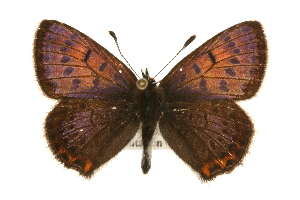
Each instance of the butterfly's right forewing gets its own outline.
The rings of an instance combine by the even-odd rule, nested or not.
[[[177,64],[166,76],[161,82],[160,86],[163,87],[170,98],[170,101],[192,101],[204,99],[225,99],[240,100],[250,98],[256,93],[260,86],[265,70],[267,59],[267,48],[265,36],[261,24],[256,21],[248,21],[233,26],[213,37],[190,54]]]

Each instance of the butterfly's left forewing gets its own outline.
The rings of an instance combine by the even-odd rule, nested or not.
[[[52,20],[44,20],[41,23],[37,32],[35,42],[35,59],[37,75],[42,87],[44,91],[49,97],[57,99],[68,98],[94,98],[110,100],[118,98],[122,100],[130,98],[131,94],[135,87],[136,79],[135,75],[120,61],[103,47],[95,42],[90,38],[77,30],[65,24]]]

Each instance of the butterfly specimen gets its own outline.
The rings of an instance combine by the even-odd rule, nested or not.
[[[250,119],[234,101],[248,99],[255,95],[261,84],[264,74],[267,58],[267,45],[261,24],[256,21],[247,21],[233,26],[218,34],[199,47],[177,64],[159,83],[150,77],[147,70],[142,73],[142,78],[137,78],[133,72],[122,62],[100,45],[84,34],[73,28],[60,22],[51,20],[44,20],[40,24],[36,34],[34,52],[37,78],[43,91],[49,97],[60,101],[47,116],[45,124],[46,137],[50,148],[57,159],[67,167],[78,171],[82,176],[89,178],[101,166],[119,153],[134,136],[141,125],[142,133],[143,154],[141,166],[143,173],[147,174],[151,166],[150,146],[155,129],[158,125],[163,137],[174,152],[199,175],[202,180],[206,181],[214,179],[218,175],[232,171],[241,162],[247,151],[253,135],[254,129]],[[116,38],[111,31],[112,37]],[[186,44],[192,42],[188,40]]]

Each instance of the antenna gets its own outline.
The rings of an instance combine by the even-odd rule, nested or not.
[[[116,35],[113,31],[109,31],[109,33],[113,38],[114,39],[117,46],[118,50],[120,54],[125,60],[126,62],[137,77],[140,78],[138,75],[131,66],[127,60],[123,55],[120,50],[117,39]]]
[[[180,52],[184,49],[192,42],[193,42],[193,41],[196,37],[196,35],[191,36],[187,41],[186,41],[184,45],[178,53],[167,63],[168,64],[164,66],[158,73],[158,74],[157,74],[152,78],[154,78],[163,71],[169,64],[171,62],[175,59]]]

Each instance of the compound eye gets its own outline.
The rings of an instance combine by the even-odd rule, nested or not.
[[[143,90],[145,90],[147,88],[148,84],[148,80],[144,78],[140,78],[142,79],[137,80],[136,84],[138,88],[138,89]]]

